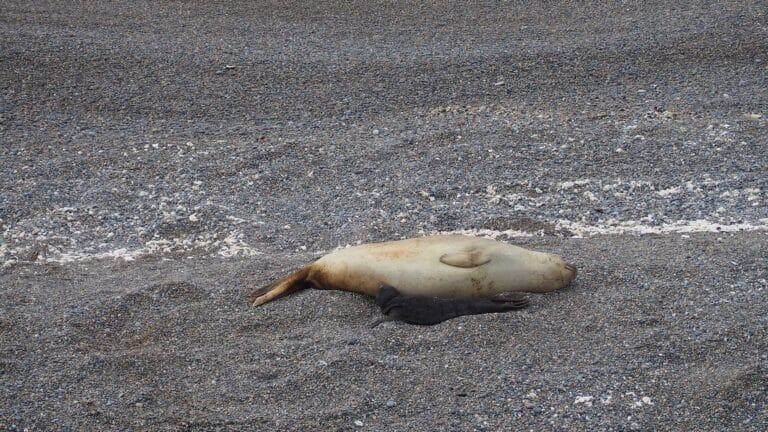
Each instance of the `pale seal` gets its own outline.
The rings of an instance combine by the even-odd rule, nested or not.
[[[267,286],[253,291],[251,298],[253,306],[258,306],[301,289],[309,287],[350,291],[376,297],[381,286],[395,287],[404,297],[421,296],[458,299],[465,298],[488,298],[504,292],[547,292],[566,287],[576,276],[576,268],[557,255],[533,251],[490,239],[459,235],[439,235],[379,243],[365,244],[335,251]]]

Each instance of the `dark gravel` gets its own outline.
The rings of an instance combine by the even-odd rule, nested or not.
[[[530,430],[767,430],[768,395],[768,264],[768,9],[764,1],[676,2],[415,2],[115,2],[6,1],[0,21],[0,430]],[[426,328],[386,322],[372,331],[366,327],[380,313],[370,299],[348,293],[307,291],[254,310],[245,305],[246,292],[339,245],[463,229],[532,232],[536,237],[500,237],[529,247],[563,254],[581,268],[576,285],[559,293],[533,297],[530,309],[510,314],[464,317]],[[671,226],[700,227],[701,233],[578,235],[618,226],[663,233]]]

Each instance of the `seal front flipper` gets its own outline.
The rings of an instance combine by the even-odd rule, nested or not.
[[[307,279],[312,266],[307,266],[280,279],[269,285],[253,290],[249,296],[253,307],[256,307],[273,300],[311,286]]]
[[[527,307],[529,305],[529,301],[528,297],[524,294],[519,292],[504,292],[490,298],[488,299],[494,302],[500,302],[517,305],[521,308]]]
[[[491,257],[486,250],[474,248],[476,249],[453,253],[446,253],[440,257],[440,262],[452,266],[466,268],[478,267],[491,261]]]

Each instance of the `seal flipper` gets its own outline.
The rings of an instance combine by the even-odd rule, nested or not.
[[[529,301],[528,297],[524,293],[518,292],[503,292],[489,298],[489,300],[499,302],[505,302],[528,305]]]
[[[310,287],[311,283],[307,280],[311,266],[307,266],[280,279],[269,285],[253,290],[249,296],[253,307],[259,306],[283,296],[287,295],[302,289]]]
[[[440,262],[450,266],[466,268],[478,267],[491,261],[491,256],[485,250],[476,248],[474,249],[452,253],[446,253],[440,257]]]

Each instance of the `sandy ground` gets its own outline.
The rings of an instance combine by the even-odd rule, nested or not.
[[[768,426],[768,176],[768,81],[768,19],[764,2],[648,2],[643,4],[522,2],[441,3],[225,2],[209,5],[186,2],[10,2],[0,16],[0,430],[766,430]],[[467,232],[563,255],[581,269],[575,283],[560,292],[531,296],[531,306],[521,312],[457,318],[429,328],[390,322],[368,328],[380,314],[370,298],[351,293],[308,290],[252,310],[246,293],[337,247],[439,232]]]

